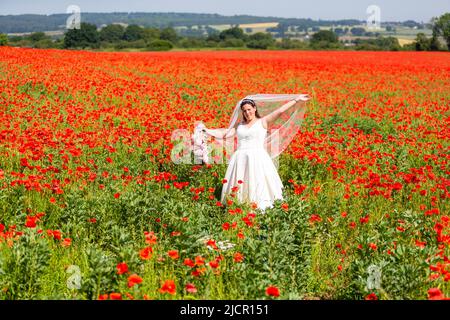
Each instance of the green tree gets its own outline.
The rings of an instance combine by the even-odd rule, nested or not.
[[[437,38],[436,39],[440,36],[442,36],[446,42],[448,47],[448,50],[450,50],[450,13],[446,13],[444,14],[438,18],[434,18],[432,19],[433,31],[433,38]]]
[[[257,49],[266,49],[269,47],[274,45],[275,41],[272,36],[272,35],[268,33],[259,32],[249,36],[249,41],[248,39],[247,47]]]
[[[321,30],[312,35],[311,42],[313,44],[318,44],[319,42],[332,43],[338,43],[338,36],[333,32],[329,30]]]
[[[34,32],[28,36],[28,39],[34,42],[37,42],[46,39],[51,39],[43,32]]]
[[[227,39],[219,43],[220,47],[245,47],[245,42],[241,39],[231,38],[227,38]]]
[[[134,24],[127,26],[123,35],[123,39],[127,41],[134,41],[138,40],[143,39],[144,35],[144,29],[141,27],[135,24]]]
[[[316,33],[314,33],[311,39],[312,42],[317,42],[324,41],[333,43],[337,43],[338,41],[338,36],[333,32],[329,30],[321,30]]]
[[[428,39],[424,33],[418,33],[416,37],[414,45],[415,45],[415,50],[418,51],[429,51],[430,49],[431,42],[430,39]]]
[[[221,40],[220,35],[219,37],[219,33],[211,33],[207,38],[206,40],[208,41],[215,42],[220,42]]]
[[[158,39],[156,40],[151,41],[147,47],[147,50],[154,51],[165,51],[169,50],[173,48],[173,44],[170,42],[171,41]]]
[[[121,40],[123,37],[125,32],[125,28],[121,25],[117,24],[110,24],[100,30],[99,35],[99,39],[102,41],[111,42],[115,42]]]
[[[355,27],[351,28],[350,32],[355,36],[361,36],[365,34],[365,29],[361,27]]]
[[[229,29],[223,30],[224,31],[220,32],[219,37],[221,40],[232,39],[240,39],[244,41],[245,41],[249,38],[248,37],[241,28],[235,26]]]
[[[160,39],[160,30],[157,28],[151,27],[149,28],[144,28],[143,39],[147,42],[145,43],[149,43],[154,40],[159,39]]]
[[[162,40],[166,40],[173,43],[176,43],[178,39],[178,36],[174,28],[172,27],[168,27],[163,29],[160,31],[160,39]]]
[[[442,47],[440,41],[439,41],[437,36],[432,36],[430,40],[430,50],[433,51],[438,51],[442,50]]]
[[[6,34],[0,33],[0,46],[6,46],[8,43],[8,38]]]
[[[68,48],[79,47],[83,48],[87,47],[98,48],[99,46],[99,37],[96,26],[92,24],[82,22],[79,29],[70,29],[65,33],[64,40],[64,48]]]

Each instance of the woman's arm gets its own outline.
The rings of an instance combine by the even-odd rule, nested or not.
[[[236,125],[228,130],[226,129],[212,129],[204,128],[203,131],[207,134],[216,138],[220,139],[224,139],[233,137],[236,133],[236,131],[237,123]]]
[[[263,121],[267,124],[274,122],[277,118],[278,120],[279,116],[288,110],[293,106],[297,104],[300,100],[304,104],[307,100],[302,96],[300,96],[286,103],[279,108],[275,110],[271,113],[263,117]],[[309,99],[309,96],[306,98]]]

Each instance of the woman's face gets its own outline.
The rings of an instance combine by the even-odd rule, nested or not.
[[[255,118],[256,108],[254,107],[250,104],[246,104],[241,107],[241,108],[244,118],[248,122],[250,122]]]

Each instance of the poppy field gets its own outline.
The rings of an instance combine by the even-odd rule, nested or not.
[[[315,299],[444,299],[450,297],[450,55],[443,52],[247,51],[109,53],[0,47],[0,299],[9,299]],[[183,129],[193,132],[195,121],[203,121],[208,128],[225,128],[237,101],[248,95],[258,93],[301,93],[311,95],[302,129],[279,159],[278,171],[285,187],[285,197],[262,215],[255,205],[230,202],[225,206],[219,202],[226,164],[176,164],[171,158],[174,130]]]

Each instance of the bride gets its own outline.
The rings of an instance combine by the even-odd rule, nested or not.
[[[236,111],[228,130],[202,128],[203,132],[218,139],[228,139],[237,136],[238,142],[237,148],[230,158],[223,183],[221,202],[226,205],[231,198],[235,198],[242,203],[246,202],[256,204],[263,212],[267,207],[272,207],[275,200],[283,200],[283,185],[272,159],[285,149],[296,133],[295,125],[300,123],[294,121],[298,110],[291,110],[300,101],[304,102],[310,99],[308,95],[281,95],[285,98],[295,96],[280,107],[269,109],[268,105],[272,102],[282,100],[272,97],[275,95],[255,95],[253,99],[248,98],[241,100],[238,104],[242,121],[238,123]],[[283,116],[284,125],[277,129],[277,139],[273,138],[274,134],[268,136],[268,128]],[[272,152],[272,158],[267,147],[269,142],[274,143],[274,141],[279,144],[285,144],[277,147],[282,148],[276,153]],[[264,116],[260,115],[255,100],[260,102],[261,108],[272,111]],[[286,115],[290,111],[290,116],[288,121]],[[280,138],[280,132],[284,134]],[[269,140],[271,136],[273,141]]]

